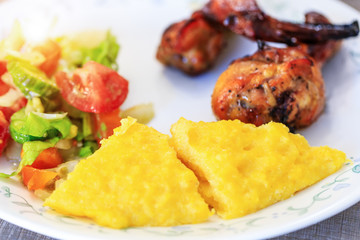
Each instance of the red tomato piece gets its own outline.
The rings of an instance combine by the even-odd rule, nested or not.
[[[42,44],[34,47],[34,50],[38,51],[45,57],[45,61],[37,67],[41,70],[49,77],[51,77],[55,72],[57,68],[59,60],[61,56],[61,48],[58,43],[54,41],[49,39]]]
[[[120,119],[121,121],[120,113],[120,109],[116,109],[110,113],[106,113],[94,114],[94,128],[95,128],[94,132],[95,136],[94,137],[99,141],[104,138],[106,138],[112,135],[113,133],[113,129],[119,126],[120,126]]]
[[[122,77],[115,71],[94,61],[89,61],[83,65],[83,67],[75,70],[71,79],[69,77],[65,72],[60,72],[55,75],[57,85],[59,86],[61,93],[65,100],[71,105],[82,111],[87,112],[99,113],[110,112],[120,107],[120,106],[125,100],[128,93],[128,81]]]
[[[7,62],[5,61],[0,61],[0,77],[5,73],[7,72]]]
[[[5,116],[1,110],[0,113],[0,156],[5,148],[10,137],[9,126],[9,122],[7,121]]]
[[[5,83],[0,79],[0,96],[1,96],[5,94],[9,91],[11,87]]]
[[[41,170],[34,168],[30,166],[24,166],[21,172],[24,185],[26,185],[29,190],[35,190],[44,188],[52,181],[57,177],[57,173],[51,171],[45,170]]]
[[[63,161],[62,157],[57,148],[53,147],[52,147],[42,151],[37,157],[31,166],[32,167],[38,169],[45,169],[54,168],[58,166],[59,164],[63,163]],[[21,158],[23,158],[23,155],[24,153],[22,149],[21,154]]]
[[[53,147],[44,150],[40,153],[31,166],[38,169],[45,169],[57,167],[59,164],[63,163],[63,160],[57,148]]]

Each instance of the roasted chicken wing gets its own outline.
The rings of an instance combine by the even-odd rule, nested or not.
[[[261,45],[259,50],[251,56],[245,57],[234,61],[225,72],[221,74],[215,86],[212,96],[212,105],[213,111],[218,119],[239,119],[244,122],[248,123],[252,123],[258,126],[271,121],[282,122],[292,130],[307,126],[313,122],[323,110],[325,101],[324,83],[320,67],[314,59],[297,47],[277,48]]]

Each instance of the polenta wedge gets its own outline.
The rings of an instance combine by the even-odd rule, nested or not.
[[[194,171],[200,181],[200,192],[205,199],[216,211],[219,216],[225,219],[236,218],[256,211],[284,199],[288,198],[298,191],[337,171],[347,160],[343,152],[327,147],[310,147],[305,138],[299,135],[290,133],[285,125],[273,122],[257,127],[251,124],[246,124],[237,120],[221,121],[210,123],[200,122],[196,123],[182,118],[171,127],[172,137],[171,141],[181,160]]]
[[[212,213],[198,191],[199,182],[193,172],[187,168],[177,159],[175,150],[169,145],[169,137],[145,125],[140,124],[130,117],[121,121],[121,127],[114,129],[114,135],[103,141],[100,149],[91,156],[79,163],[66,181],[59,186],[45,202],[45,204],[60,213],[75,216],[88,217],[101,225],[116,228],[123,228],[133,226],[169,226],[183,224],[204,222]]]

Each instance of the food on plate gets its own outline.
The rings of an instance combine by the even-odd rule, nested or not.
[[[206,16],[217,22],[221,23],[227,28],[237,34],[242,35],[254,40],[259,40],[284,43],[291,45],[302,43],[316,43],[328,41],[330,39],[341,39],[353,36],[357,36],[359,32],[358,21],[345,25],[334,25],[327,23],[318,23],[314,24],[310,23],[301,23],[297,24],[278,20],[266,14],[260,9],[255,0],[210,0],[202,10]]]
[[[162,36],[161,42],[157,51],[156,58],[165,65],[173,66],[190,75],[197,75],[211,68],[224,46],[225,36],[224,30],[220,25],[205,17],[201,11],[198,11],[193,13],[190,18],[170,25],[165,31]]]
[[[291,45],[324,43],[332,39],[338,40],[358,35],[359,31],[358,21],[345,25],[333,25],[328,20],[321,19],[317,16],[313,18],[311,13],[307,18],[305,22],[296,24],[275,19],[264,13],[258,6],[255,0],[211,0],[200,10],[195,12],[189,19],[178,22],[171,25],[164,31],[157,53],[157,59],[164,64],[177,68],[190,75],[194,75],[199,74],[207,70],[213,65],[225,44],[227,37],[226,30],[230,30],[237,34],[245,36],[253,40],[258,40],[284,43]]]
[[[320,114],[323,110],[325,102],[325,95],[324,82],[320,69],[315,60],[296,47],[278,48],[266,46],[262,46],[257,52],[250,56],[235,60],[220,76],[215,85],[212,97],[212,105],[213,111],[218,119],[239,119],[244,122],[248,123],[252,123],[258,126],[267,122],[274,121],[283,123],[292,129],[296,129],[310,125]]]
[[[305,138],[300,135],[290,133],[287,127],[282,124],[273,122],[257,127],[251,124],[245,124],[238,120],[225,120],[211,123],[201,122],[194,122],[181,118],[171,128],[172,137],[171,142],[180,158],[196,175],[200,182],[199,191],[209,205],[214,208],[217,214],[224,219],[240,217],[266,207],[281,200],[287,199],[299,191],[313,184],[340,169],[347,160],[344,153],[326,146],[320,147],[310,147]]]
[[[200,11],[195,12],[190,19],[172,25],[165,32],[156,57],[165,64],[175,66],[192,75],[203,72],[212,66],[224,45],[227,28],[250,38],[284,42],[296,46],[282,49],[267,46],[261,42],[259,51],[251,56],[235,61],[222,76],[216,89],[214,106],[236,115],[241,106],[246,109],[244,121],[254,122],[255,125],[242,123],[238,120],[209,123],[196,123],[181,119],[171,127],[172,138],[140,123],[147,123],[153,116],[152,104],[137,105],[124,111],[119,109],[128,95],[128,81],[119,74],[116,60],[119,48],[116,38],[109,31],[83,42],[69,36],[64,36],[34,45],[26,41],[20,27],[16,24],[9,37],[0,42],[0,154],[8,143],[22,147],[21,160],[13,173],[0,173],[3,178],[18,176],[27,188],[46,201],[44,204],[63,214],[91,219],[101,225],[116,228],[139,226],[169,226],[204,222],[216,212],[224,219],[239,217],[263,208],[288,197],[338,170],[347,160],[344,153],[327,147],[311,148],[303,137],[289,133],[289,129],[282,124],[272,122],[260,127],[256,126],[273,120],[283,122],[293,129],[305,126],[315,120],[324,107],[324,87],[320,67],[335,51],[341,43],[331,40],[358,34],[357,22],[347,26],[333,26],[321,14],[313,13],[307,15],[305,25],[280,22],[261,12],[254,1],[211,1]],[[265,115],[253,115],[258,109],[265,110]],[[279,32],[274,31],[273,25],[280,25]],[[317,29],[321,29],[319,34],[311,34]],[[246,81],[240,84],[233,79]],[[137,120],[127,116],[136,116]],[[229,97],[229,93],[237,93]]]
[[[9,145],[21,145],[22,153],[16,158],[19,159],[17,169],[11,173],[0,173],[0,177],[20,176],[22,181],[28,188],[45,197],[55,189],[57,181],[66,179],[68,173],[72,168],[73,163],[94,153],[102,139],[112,135],[112,130],[120,125],[121,118],[134,113],[134,110],[123,113],[119,108],[126,99],[128,92],[128,81],[117,72],[118,66],[116,60],[120,46],[110,31],[94,32],[96,36],[89,41],[89,34],[62,36],[55,39],[48,39],[41,43],[31,43],[26,41],[18,22],[16,22],[9,36],[0,42],[0,154]],[[146,106],[137,111],[137,116],[149,121],[153,117],[152,106]],[[146,113],[145,118],[140,113]]]
[[[170,226],[182,224],[205,222],[212,213],[198,191],[199,183],[194,173],[181,163],[174,150],[169,144],[169,136],[159,133],[154,129],[138,123],[132,118],[128,118],[121,121],[121,126],[114,130],[114,135],[102,141],[100,149],[86,159],[80,161],[73,172],[69,174],[68,179],[60,185],[44,203],[59,212],[67,215],[87,217],[102,225],[114,228],[122,228],[134,226]]]

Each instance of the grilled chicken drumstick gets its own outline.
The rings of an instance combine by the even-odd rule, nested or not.
[[[221,74],[215,86],[212,96],[212,105],[213,111],[218,119],[237,119],[247,123],[252,123],[258,126],[267,122],[274,121],[283,123],[293,130],[299,128],[307,126],[313,122],[323,110],[325,101],[324,83],[320,68],[316,61],[297,47],[277,48],[266,46],[260,46],[263,47],[251,56],[235,60],[226,71]]]
[[[251,123],[258,125],[272,121],[281,122],[285,124],[292,130],[307,126],[317,119],[324,107],[325,102],[324,83],[321,73],[321,67],[330,57],[334,55],[341,45],[341,41],[337,40],[330,40],[320,44],[302,44],[296,47],[290,47],[281,49],[275,48],[260,44],[259,49],[254,55],[234,61],[224,73],[219,78],[215,86],[212,98],[212,106],[214,113],[218,119],[239,119],[244,122]],[[306,23],[331,23],[326,17],[316,12],[310,12],[305,15]]]
[[[203,9],[204,14],[215,21],[223,24],[224,26],[237,34],[242,35],[254,40],[260,40],[274,42],[281,42],[290,45],[295,45],[301,43],[316,43],[328,41],[330,39],[342,39],[358,35],[359,31],[359,26],[357,21],[346,25],[335,25],[328,23],[304,23],[298,24],[277,20],[264,13],[258,6],[255,0],[210,0]]]
[[[205,17],[201,11],[194,12],[190,19],[178,22],[171,25],[165,30],[156,56],[159,61],[166,65],[174,66],[175,67],[190,75],[196,75],[205,71],[211,67],[219,54],[224,45],[224,31],[220,25]]]

